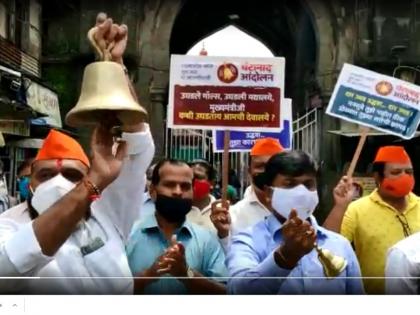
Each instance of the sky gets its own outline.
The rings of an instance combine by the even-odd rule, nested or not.
[[[231,25],[213,34],[202,40],[192,47],[187,53],[187,55],[198,55],[203,47],[203,43],[204,41],[204,46],[207,51],[209,56],[225,56],[248,57],[273,57],[272,53],[266,46],[256,39],[236,27]]]

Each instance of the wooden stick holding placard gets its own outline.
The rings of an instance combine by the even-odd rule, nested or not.
[[[224,148],[222,160],[222,203],[226,208],[227,206],[228,197],[227,192],[228,187],[229,171],[229,158],[230,136],[230,131],[224,131]]]
[[[361,129],[361,133],[358,145],[356,149],[352,160],[349,168],[347,172],[347,177],[350,178],[352,177],[354,172],[359,158],[365,142],[369,131],[371,129],[368,127],[362,127]]]

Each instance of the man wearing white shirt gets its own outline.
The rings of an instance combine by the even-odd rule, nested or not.
[[[111,116],[95,129],[92,137],[91,146],[92,158],[90,162],[79,144],[69,136],[54,130],[50,132],[32,165],[30,185],[31,191],[28,201],[11,209],[0,216],[0,277],[9,277],[0,281],[0,293],[47,294],[133,294],[133,281],[125,251],[125,246],[133,223],[138,217],[138,205],[142,203],[143,194],[145,183],[145,172],[154,154],[154,145],[148,125],[144,123],[123,127],[122,141],[115,143],[111,128],[119,123]],[[99,35],[112,34],[115,38],[108,38],[108,42],[115,42],[114,48],[111,52],[113,61],[122,64],[122,57],[127,41],[127,27],[113,24],[111,19],[100,20],[98,15]]]
[[[262,220],[267,216],[271,214],[266,205],[266,198],[264,192],[256,187],[255,182],[258,181],[258,175],[264,172],[267,161],[274,155],[283,151],[284,149],[276,138],[261,138],[256,141],[250,153],[249,175],[251,176],[253,184],[247,188],[243,199],[234,205],[228,211],[227,207],[223,207],[221,203],[214,203],[212,209],[211,219],[217,231],[218,237],[226,253],[229,248],[231,240],[231,236],[253,225]]]
[[[139,214],[137,204],[141,203],[143,194],[136,193],[138,188],[145,185],[144,172],[154,153],[153,141],[147,126],[142,124],[122,135],[125,144],[119,144],[116,155],[112,154],[113,136],[104,125],[96,129],[92,141],[93,158],[91,164],[75,140],[57,131],[51,131],[32,166],[31,180],[30,185],[33,192],[28,201],[11,209],[0,216],[0,277],[41,277],[41,280],[32,279],[22,280],[0,280],[0,289],[1,293],[72,294],[131,294],[133,289],[131,274],[125,254],[125,244],[133,223]],[[127,277],[120,280],[102,279],[94,277]],[[73,279],[62,279],[58,277],[76,277]]]
[[[187,216],[187,220],[203,227],[216,234],[216,230],[210,219],[211,209],[212,204],[216,201],[215,197],[210,193],[213,187],[215,172],[211,164],[204,160],[194,160],[190,165],[193,171],[194,176],[193,187],[193,205],[191,210]]]
[[[385,274],[386,280],[385,279],[386,294],[401,294],[405,295],[410,294],[420,294],[420,231],[402,240],[388,250]]]

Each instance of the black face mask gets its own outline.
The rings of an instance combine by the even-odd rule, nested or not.
[[[156,210],[163,218],[169,222],[174,223],[179,223],[184,222],[188,213],[192,207],[192,199],[188,199],[175,197],[169,197],[161,194],[157,194],[157,197],[155,203]]]
[[[252,177],[252,181],[255,186],[260,189],[264,189],[265,181],[265,177],[266,179],[265,173],[258,173],[253,176]]]

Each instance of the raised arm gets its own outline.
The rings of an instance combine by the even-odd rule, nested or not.
[[[344,176],[337,185],[334,189],[333,193],[334,197],[334,205],[328,216],[324,222],[323,227],[330,230],[335,232],[340,233],[343,220],[346,211],[349,204],[351,203],[353,194],[353,186],[351,178],[347,178],[347,176]]]
[[[1,219],[0,225],[0,276],[7,276],[26,275],[38,270],[48,263],[63,244],[73,232],[80,221],[86,217],[91,202],[89,197],[94,194],[86,183],[92,183],[102,190],[106,188],[118,175],[121,169],[123,159],[126,154],[126,145],[121,143],[114,157],[112,153],[112,135],[106,127],[102,126],[95,129],[92,139],[92,149],[93,153],[92,166],[86,178],[72,190],[33,221],[21,226],[8,219]]]
[[[154,145],[148,124],[143,123],[133,126],[126,126],[122,138],[128,145],[128,154],[124,160],[124,165],[120,175],[103,193],[101,198],[92,205],[93,211],[99,211],[106,214],[113,222],[123,239],[127,239],[133,223],[138,218],[138,208],[142,204],[143,194],[146,182],[145,175],[146,171],[152,160],[154,153]],[[126,49],[128,37],[128,29],[126,25],[121,25],[115,24],[111,18],[108,18],[106,14],[100,13],[97,17],[94,39],[102,51],[109,53],[112,61],[120,64],[125,69],[123,58],[124,53]],[[137,96],[126,71],[127,83],[130,89],[133,99],[137,100]]]
[[[117,228],[123,239],[127,240],[133,224],[137,219],[139,214],[138,209],[142,203],[146,181],[146,171],[152,160],[154,153],[154,143],[149,128],[148,124],[141,123],[137,126],[125,127],[126,132],[123,133],[122,138],[127,144],[127,154],[124,159],[122,168],[118,178],[103,191],[101,198],[92,204],[92,211],[98,211],[106,214]]]

